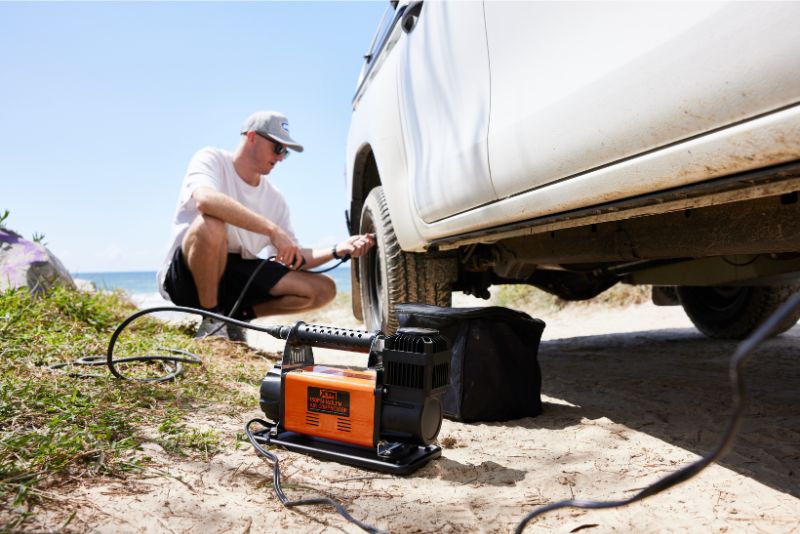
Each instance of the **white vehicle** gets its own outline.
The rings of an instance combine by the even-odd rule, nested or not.
[[[525,283],[569,299],[590,299],[618,282],[653,285],[656,303],[682,305],[699,330],[715,338],[743,338],[800,285],[800,39],[800,3],[562,3],[485,1],[481,2],[392,2],[378,29],[358,81],[347,148],[347,184],[350,197],[349,224],[351,233],[376,232],[379,244],[353,268],[354,313],[371,329],[395,329],[394,304],[401,302],[450,303],[452,290],[485,297],[491,284]]]

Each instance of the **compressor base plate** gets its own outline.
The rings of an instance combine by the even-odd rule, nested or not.
[[[259,443],[278,445],[292,451],[310,455],[322,459],[335,461],[363,468],[399,475],[409,474],[421,467],[431,460],[441,456],[441,447],[435,445],[423,446],[404,444],[397,444],[390,455],[378,455],[376,450],[347,444],[287,431],[272,433],[270,429],[266,429],[253,434]]]

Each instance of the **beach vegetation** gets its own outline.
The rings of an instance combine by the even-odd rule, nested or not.
[[[495,305],[518,309],[529,312],[540,313],[552,313],[563,309],[568,306],[600,305],[608,307],[624,307],[649,302],[651,298],[651,287],[643,285],[630,285],[619,283],[594,298],[584,301],[568,301],[546,292],[535,287],[523,284],[515,285],[499,285],[492,289],[491,303]]]
[[[118,339],[118,356],[163,353],[163,346],[194,352],[204,363],[200,366],[190,366],[174,381],[158,383],[123,381],[111,377],[103,365],[92,367],[70,367],[51,371],[49,366],[91,356],[104,357],[111,334],[122,320],[137,310],[122,293],[87,293],[60,287],[36,299],[25,288],[0,292],[0,531],[37,529],[36,514],[42,503],[55,499],[71,483],[88,478],[138,476],[155,468],[150,456],[153,445],[169,457],[208,459],[220,449],[224,439],[218,429],[196,426],[193,415],[201,412],[241,414],[258,408],[258,385],[270,364],[265,355],[238,344],[222,340],[193,341],[184,325],[146,317],[134,321]],[[137,363],[119,367],[122,372],[139,376],[163,374],[162,366]],[[96,375],[90,379],[69,375]]]
[[[45,234],[36,232],[34,232],[32,237],[32,241],[36,243],[40,244],[43,246],[47,246],[47,244],[44,240],[45,238]]]

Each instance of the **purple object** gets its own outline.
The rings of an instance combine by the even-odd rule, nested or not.
[[[43,245],[22,238],[19,234],[7,229],[0,229],[0,292],[13,288],[28,287],[32,293],[37,293],[48,289],[56,285],[66,285],[70,287],[75,287],[73,280],[61,262]]]

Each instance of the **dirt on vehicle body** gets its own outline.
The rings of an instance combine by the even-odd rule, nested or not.
[[[379,246],[359,261],[353,277],[355,315],[372,328],[395,329],[394,304],[406,301],[448,305],[453,291],[484,297],[495,284],[529,284],[570,300],[590,299],[618,283],[659,285],[660,305],[682,305],[696,326],[712,338],[742,339],[800,285],[800,70],[800,39],[789,21],[800,14],[796,4],[653,5],[623,6],[578,4],[399,2],[390,7],[376,34],[357,85],[348,144],[347,170],[351,233],[375,231]]]

